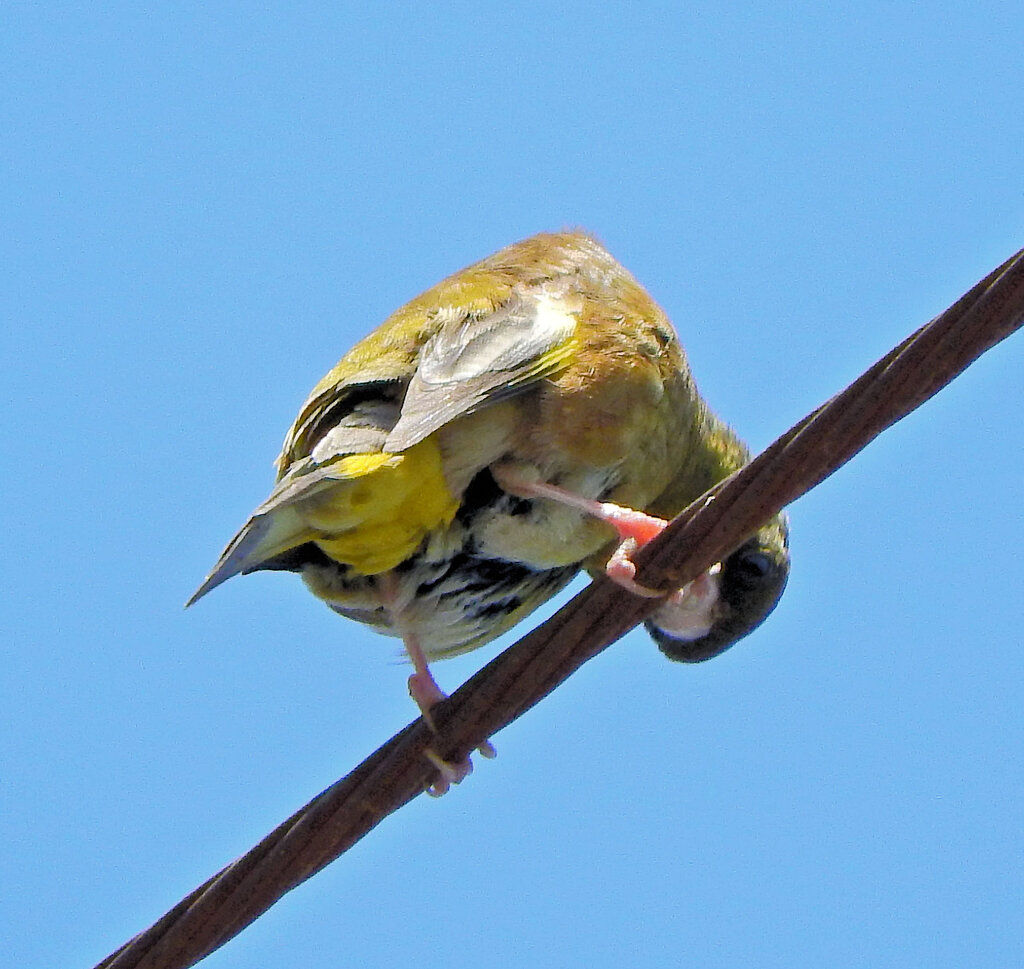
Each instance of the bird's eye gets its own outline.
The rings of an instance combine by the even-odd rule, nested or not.
[[[750,582],[755,583],[767,577],[772,572],[773,561],[766,553],[759,551],[750,551],[740,556],[734,563],[742,578]]]

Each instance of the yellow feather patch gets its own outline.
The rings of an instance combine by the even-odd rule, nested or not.
[[[373,575],[392,569],[413,554],[428,533],[451,523],[459,503],[450,492],[442,472],[440,451],[432,435],[401,454],[369,453],[345,456],[330,469],[340,479],[337,485],[301,502],[298,509],[303,519],[317,533],[316,544],[332,559],[351,566],[364,575]]]
[[[349,479],[367,476],[383,468],[395,468],[401,463],[401,456],[375,452],[344,456],[331,465],[331,477],[336,477],[340,479]]]

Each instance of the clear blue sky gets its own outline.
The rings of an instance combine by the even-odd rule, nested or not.
[[[296,409],[320,374],[390,311],[445,274],[534,231],[580,225],[595,231],[671,314],[708,400],[759,449],[1024,243],[1024,139],[1020,6],[1011,3],[694,5],[638,1],[628,4],[7,3],[2,16],[0,306],[4,368],[2,858],[3,946],[18,969],[90,967],[413,718],[395,645],[331,614],[287,574],[235,579],[188,613],[181,605],[272,481],[271,462]],[[418,799],[205,963],[211,967],[402,966],[503,967],[943,967],[1020,965],[1024,957],[1024,738],[1022,641],[1024,337],[1002,346],[792,509],[794,572],[785,600],[766,627],[718,660],[695,668],[669,664],[639,631],[607,651],[496,740],[501,755],[444,800]],[[441,684],[454,689],[499,646],[436,667]]]

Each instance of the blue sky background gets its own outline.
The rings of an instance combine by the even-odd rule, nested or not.
[[[237,526],[268,491],[279,441],[312,384],[356,340],[400,304],[451,271],[535,231],[581,225],[595,231],[671,314],[708,400],[760,449],[1024,243],[1024,150],[1020,10],[1015,3],[688,5],[638,1],[628,4],[7,3],[0,17],[4,532],[1,930],[11,967],[91,967],[413,718],[395,645],[329,613],[290,575],[235,579],[188,613],[180,608]],[[608,650],[497,739],[500,755],[444,800],[418,799],[205,963],[211,967],[402,966],[430,962],[452,967],[1010,966],[1021,963],[1024,884],[1022,649],[1024,340],[1016,336],[792,508],[794,571],[786,598],[767,626],[717,661],[694,668],[669,664],[640,631]],[[499,650],[498,644],[436,668],[452,689]]]

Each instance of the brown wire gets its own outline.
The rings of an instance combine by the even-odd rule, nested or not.
[[[387,816],[425,790],[435,770],[422,754],[429,745],[451,760],[460,759],[543,698],[584,663],[645,618],[658,602],[638,598],[599,578],[549,620],[502,653],[434,711],[437,737],[419,719],[405,728],[352,771],[305,806],[244,855],[187,896],[158,921],[101,962],[98,969],[185,969],[229,940],[285,894],[339,856]],[[879,434],[940,390],[979,356],[1024,324],[1024,249],[978,283],[951,308],[906,339],[841,393],[797,424],[751,462],[683,511],[637,558],[640,580],[647,586],[672,589],[692,579],[723,558],[768,519],[843,465]]]

